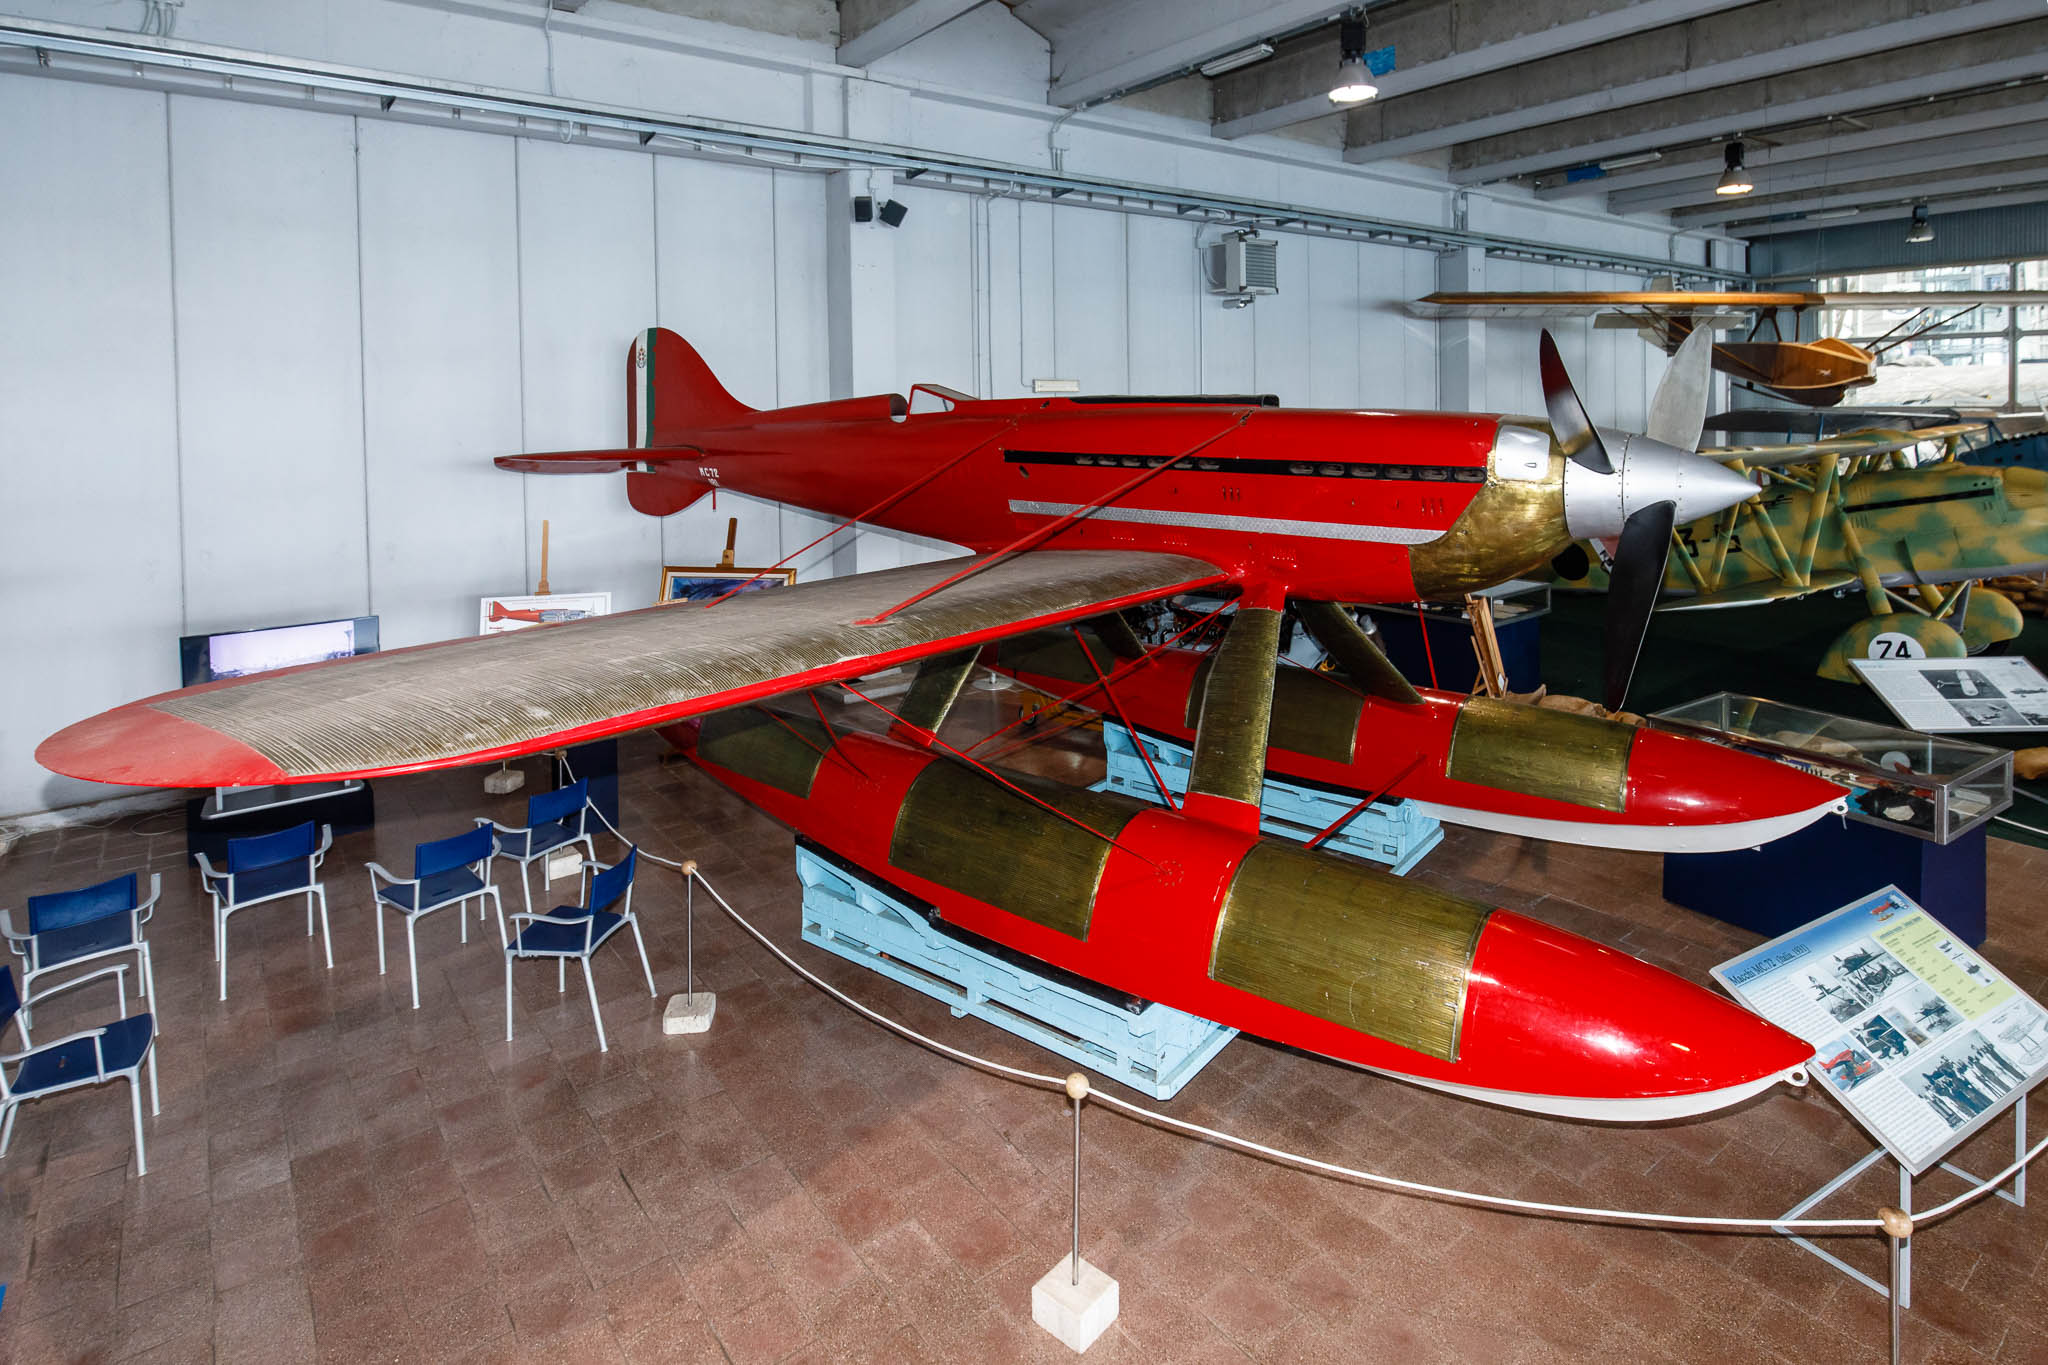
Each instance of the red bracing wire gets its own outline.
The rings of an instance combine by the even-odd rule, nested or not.
[[[839,747],[839,737],[836,730],[824,713],[815,690],[806,693],[821,724],[832,740],[832,753],[842,759],[852,771],[864,779],[868,779],[868,775]]]
[[[1131,479],[1094,501],[1077,508],[1018,538],[984,558],[971,563],[956,573],[873,616],[856,621],[856,625],[878,625],[898,612],[1049,537],[1067,526],[1114,502],[1154,476],[1192,456],[1242,425],[1251,414],[1247,412],[1239,415],[1233,423],[1180,453],[1142,471]]]
[[[1110,836],[1050,804],[1004,776],[988,765],[959,750],[933,735],[933,744],[960,759],[1000,784],[1053,814],[1111,845],[1155,867],[1151,860]],[[842,687],[881,711],[898,724],[917,729],[899,715],[853,686],[850,682],[840,682]]]
[[[1424,604],[1418,601],[1416,605],[1418,626],[1420,627],[1427,665],[1430,677],[1430,684],[1433,689],[1438,689],[1439,685],[1427,628],[1428,619],[1423,609]]]
[[[1013,418],[1010,422],[987,438],[952,458],[847,520],[840,523],[812,541],[714,599],[704,604],[705,608],[716,606],[777,569],[782,567],[839,532],[868,518],[940,476],[1015,427],[1017,419]]]
[[[1187,635],[1204,627],[1233,604],[1226,602],[1137,658],[1120,665],[1110,673],[1106,681],[1110,683],[1118,682],[1149,662]],[[1080,723],[1082,718],[1078,716],[1053,729],[991,756],[997,759],[1033,743],[1042,742]],[[978,741],[972,748],[978,749],[1023,724],[1026,716],[1021,714],[1018,719]],[[1071,696],[1059,699],[1058,706],[1073,705],[1096,690],[1102,684],[1091,684]]]
[[[1124,727],[1136,745],[1148,771],[1152,778],[1164,804],[1169,811],[1178,810],[1172,794],[1155,766],[1142,732],[1132,724],[1087,644],[1079,628],[1074,626],[1072,632],[1098,681]]]
[[[1334,834],[1368,806],[1378,800],[1414,770],[1423,761],[1423,754],[1417,753],[1403,769],[1374,792],[1361,800],[1307,842],[1306,847],[1313,850]]]

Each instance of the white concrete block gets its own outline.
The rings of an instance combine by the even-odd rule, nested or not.
[[[1117,1318],[1120,1306],[1118,1282],[1082,1258],[1078,1285],[1074,1283],[1071,1257],[1063,1257],[1032,1289],[1032,1320],[1078,1354],[1086,1351]]]
[[[709,991],[673,995],[666,1005],[662,1019],[663,1033],[671,1035],[704,1032],[708,1030],[715,1014],[716,996]]]

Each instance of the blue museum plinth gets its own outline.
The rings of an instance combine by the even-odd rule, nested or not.
[[[1662,890],[1667,900],[1773,939],[1890,884],[1898,887],[1971,947],[1981,945],[1986,935],[1986,830],[1981,826],[1945,845],[1855,820],[1831,816],[1758,849],[1718,853],[1665,855]]]

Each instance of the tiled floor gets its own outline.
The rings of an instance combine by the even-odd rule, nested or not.
[[[519,800],[485,801],[475,771],[379,782],[377,831],[341,839],[329,861],[336,967],[327,972],[294,907],[252,911],[235,922],[228,1003],[215,1002],[206,917],[174,813],[33,836],[0,863],[0,904],[134,867],[164,874],[165,899],[152,928],[161,993],[163,1113],[148,1122],[150,1174],[133,1177],[126,1097],[113,1087],[28,1108],[0,1173],[0,1351],[13,1360],[776,1360],[981,1361],[1067,1358],[1029,1319],[1029,1285],[1066,1252],[1069,1122],[1060,1099],[965,1069],[897,1039],[806,986],[702,902],[697,908],[696,967],[720,1003],[710,1034],[664,1038],[628,944],[602,953],[597,972],[613,1049],[600,1056],[581,990],[558,996],[545,966],[520,970],[517,1041],[505,1043],[496,931],[459,947],[449,913],[422,929],[422,1009],[411,1011],[402,964],[379,978],[362,860],[407,867],[414,841],[460,830],[472,813],[516,814]],[[1089,1360],[1878,1360],[1886,1346],[1883,1302],[1785,1242],[1526,1220],[1352,1188],[1094,1112],[1087,1117],[1084,1253],[1121,1280],[1123,1315]],[[1607,1130],[1483,1108],[1240,1039],[1170,1105],[1172,1112],[1307,1152],[1419,1179],[1566,1201],[1719,1212],[1776,1213],[1867,1149],[1856,1128],[1821,1094],[1779,1093],[1731,1114],[1661,1129]],[[1749,938],[1659,899],[1657,860],[1455,832],[1416,875],[1553,921],[1699,978]],[[1918,1238],[1910,1360],[2048,1360],[2048,1213],[1988,1201]],[[689,769],[659,764],[652,741],[628,742],[624,823],[653,852],[693,856],[732,901],[786,945],[797,941],[791,836]],[[1991,842],[1992,957],[2030,991],[2048,989],[2048,854]],[[800,959],[870,1002],[954,1043],[1043,1070],[1065,1063],[801,945]],[[683,989],[681,882],[650,866],[637,893],[662,996]],[[1873,1175],[1833,1207],[1867,1214],[1892,1193]],[[1882,1244],[1859,1238],[1843,1254],[1877,1271]],[[2004,1134],[1964,1158],[1990,1169]],[[1923,1203],[1957,1187],[1932,1176]]]

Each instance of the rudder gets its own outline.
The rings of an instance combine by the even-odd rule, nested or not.
[[[727,392],[695,349],[677,333],[657,326],[637,335],[629,351],[627,375],[629,446],[638,450],[689,444],[688,434],[694,430],[731,423],[755,411]]]

